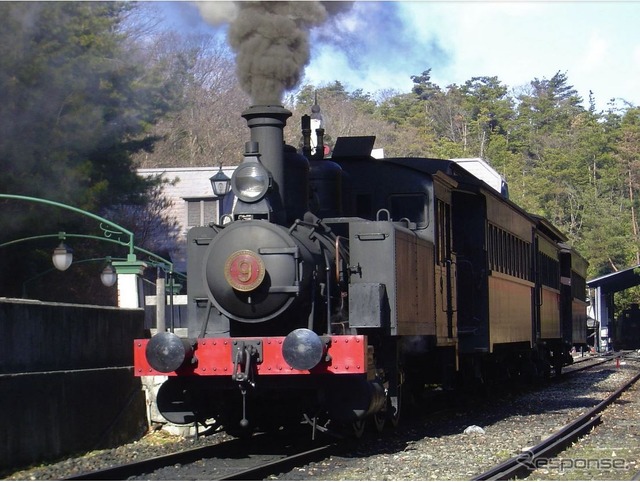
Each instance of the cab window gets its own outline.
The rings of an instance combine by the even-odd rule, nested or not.
[[[417,228],[420,229],[427,227],[429,223],[427,205],[428,197],[422,193],[411,194],[393,195],[389,198],[390,211],[393,221],[398,221],[403,218],[407,218],[411,222],[416,223]]]

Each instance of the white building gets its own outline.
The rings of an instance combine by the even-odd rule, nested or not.
[[[168,215],[179,223],[180,227],[178,242],[174,249],[169,252],[176,271],[186,273],[186,235],[189,228],[196,226],[205,226],[212,222],[219,222],[221,205],[220,199],[213,194],[210,178],[219,171],[219,167],[177,167],[175,168],[152,168],[138,169],[138,174],[144,177],[159,176],[171,182],[164,185],[163,192],[172,204]],[[222,168],[223,172],[230,178],[236,166]]]

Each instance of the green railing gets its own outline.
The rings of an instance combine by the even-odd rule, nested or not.
[[[56,237],[61,240],[69,237],[84,238],[115,243],[128,248],[128,253],[126,263],[137,263],[136,251],[144,254],[160,262],[166,266],[165,270],[169,273],[173,273],[173,263],[153,253],[134,244],[134,234],[130,231],[114,222],[92,213],[69,205],[46,199],[20,195],[0,194],[0,199],[10,199],[22,201],[39,203],[71,211],[90,218],[99,222],[103,235],[102,237],[93,235],[69,234],[62,232],[55,234],[51,234],[29,237],[11,241],[0,244],[0,248],[22,242],[46,238]],[[124,242],[119,236],[126,236],[128,239]]]

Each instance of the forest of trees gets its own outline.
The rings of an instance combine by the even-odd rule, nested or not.
[[[216,37],[189,35],[160,28],[151,4],[83,2],[1,2],[0,7],[0,50],[0,134],[0,192],[46,197],[99,212],[125,204],[158,203],[157,188],[136,178],[135,167],[232,165],[240,162],[248,131],[240,113],[251,103],[237,82],[233,55],[225,43]],[[376,146],[384,149],[386,156],[483,157],[508,180],[512,200],[530,212],[547,217],[564,232],[590,263],[589,278],[640,264],[640,108],[617,100],[604,111],[596,110],[594,98],[581,99],[564,71],[534,78],[525,86],[507,86],[497,77],[474,77],[459,85],[439,86],[432,82],[429,65],[412,77],[412,92],[385,91],[379,92],[348,91],[338,80],[328,85],[303,84],[287,95],[283,102],[294,114],[285,132],[289,144],[298,145],[300,115],[309,112],[317,93],[329,142],[342,135],[377,135]],[[41,212],[19,213],[26,222],[16,223],[17,213],[4,206],[1,223],[14,226],[8,237],[30,230]],[[623,296],[640,298],[631,291]],[[50,217],[51,230],[57,218]],[[149,231],[136,225],[132,230]],[[151,238],[145,247],[154,248]]]

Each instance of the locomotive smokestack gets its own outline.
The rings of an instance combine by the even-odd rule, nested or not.
[[[282,219],[284,207],[283,193],[287,192],[284,159],[284,139],[283,130],[286,124],[286,120],[292,115],[290,111],[278,105],[256,105],[250,107],[241,114],[251,131],[251,142],[257,142],[261,161],[265,168],[269,170],[273,178],[273,192],[277,194],[271,198],[276,220]]]

